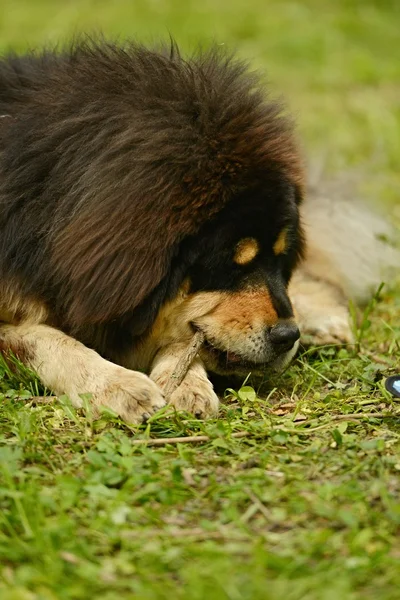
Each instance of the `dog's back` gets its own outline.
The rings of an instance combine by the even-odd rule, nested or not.
[[[314,345],[349,343],[353,340],[349,311],[349,299],[360,306],[367,302],[382,283],[390,284],[392,277],[400,273],[400,252],[395,245],[396,231],[387,218],[376,208],[372,208],[352,194],[352,186],[339,179],[335,182],[320,182],[310,189],[302,208],[302,217],[307,239],[307,248],[304,262],[295,273],[290,284],[290,294],[300,326],[304,343]]]
[[[359,304],[364,304],[381,283],[390,283],[391,277],[400,271],[400,253],[396,246],[396,232],[389,220],[378,207],[373,208],[356,196],[351,198],[351,190],[346,194],[338,194],[333,190],[321,187],[311,190],[303,206],[303,219],[308,242],[308,251],[304,268],[315,277],[323,279],[338,287],[346,296]]]

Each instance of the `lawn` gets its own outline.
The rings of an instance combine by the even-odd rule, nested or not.
[[[30,373],[20,372],[17,378],[0,365],[0,600],[175,599],[208,600],[397,600],[400,596],[400,404],[384,390],[383,377],[400,370],[400,287],[385,286],[379,297],[353,324],[359,342],[355,348],[329,348],[304,352],[285,374],[259,388],[251,380],[225,393],[219,421],[198,422],[185,415],[156,415],[146,427],[128,427],[106,412],[95,422],[88,414],[76,413],[64,397],[50,404],[43,401],[43,391]],[[1,50],[25,48],[66,39],[81,30],[138,36],[147,41],[171,33],[186,50],[213,39],[236,49],[255,66],[264,70],[275,92],[283,94],[296,117],[310,164],[321,161],[330,175],[356,172],[361,193],[399,216],[400,97],[399,4],[396,0],[305,0],[301,2],[238,0],[130,0],[3,0],[0,18]],[[167,438],[204,435],[202,443],[164,443]],[[139,440],[156,437],[164,445],[148,446]]]

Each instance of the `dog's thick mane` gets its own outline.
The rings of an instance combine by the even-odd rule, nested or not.
[[[176,292],[180,275],[170,269],[182,241],[195,233],[248,185],[256,187],[283,177],[295,187],[298,202],[302,194],[302,171],[290,121],[281,115],[281,105],[267,101],[258,79],[246,71],[246,65],[215,48],[185,61],[177,52],[153,51],[129,42],[123,47],[104,42],[81,41],[65,51],[6,58],[0,64],[0,93],[1,193],[0,219],[7,224],[0,242],[0,278],[19,282],[24,294],[52,303],[56,314],[63,315],[70,330],[115,319],[143,305],[159,307],[173,286]]]

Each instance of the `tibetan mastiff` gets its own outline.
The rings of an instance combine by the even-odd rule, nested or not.
[[[269,99],[256,76],[241,62],[215,48],[185,60],[175,46],[151,50],[137,44],[82,41],[67,50],[4,56],[0,63],[0,348],[5,357],[11,353],[38,374],[43,383],[57,394],[67,394],[76,407],[82,405],[81,394],[92,393],[93,407],[108,406],[129,422],[142,422],[165,404],[163,389],[196,330],[203,332],[206,341],[169,403],[205,418],[218,412],[218,399],[206,373],[241,374],[279,370],[289,363],[299,345],[299,325],[319,343],[351,341],[345,296],[317,249],[293,279],[292,303],[287,292],[291,276],[306,252],[301,214],[305,188],[302,162],[290,119],[283,115],[279,104]]]

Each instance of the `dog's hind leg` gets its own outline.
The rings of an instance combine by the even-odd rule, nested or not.
[[[304,345],[335,345],[352,343],[353,336],[350,324],[350,317],[347,300],[336,286],[323,279],[314,277],[303,269],[299,269],[294,275],[289,287],[289,294],[301,334],[301,340]]]
[[[168,403],[176,408],[176,410],[183,410],[191,413],[198,418],[206,418],[214,416],[218,413],[219,401],[208,378],[205,368],[200,358],[196,356],[191,363],[187,373],[181,383],[168,399]],[[187,350],[187,344],[180,343],[176,343],[167,346],[160,350],[155,358],[150,376],[152,380],[156,382],[161,389],[165,388],[173,373],[177,364],[181,357]]]
[[[37,373],[44,385],[58,395],[66,394],[76,408],[82,406],[81,394],[91,393],[94,412],[102,405],[110,408],[128,422],[137,423],[144,421],[165,404],[162,392],[153,381],[144,374],[126,369],[108,361],[92,350],[58,330],[43,324],[25,324],[18,325],[0,325],[0,350],[6,358],[11,353],[27,366]]]
[[[399,272],[400,254],[397,248],[386,241],[398,238],[389,220],[353,197],[354,190],[341,186],[339,181],[339,189],[331,188],[331,193],[327,195],[316,191],[311,192],[302,207],[302,218],[306,233],[307,247],[305,260],[299,270],[295,272],[289,288],[289,294],[298,317],[303,343],[315,345],[352,343],[353,339],[348,308],[350,298],[358,306],[365,305],[382,282],[391,280],[392,276]],[[346,188],[345,198],[342,194]],[[324,183],[325,193],[327,189]]]

